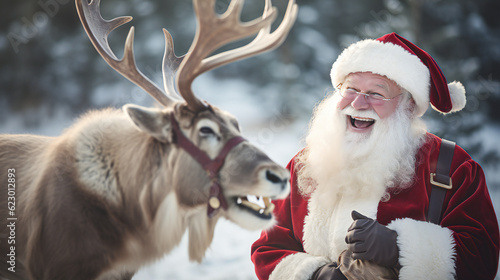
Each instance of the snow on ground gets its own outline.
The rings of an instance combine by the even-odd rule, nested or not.
[[[187,240],[186,235],[179,246],[161,260],[156,263],[142,269],[134,276],[133,280],[158,280],[163,279],[190,280],[194,279],[221,280],[225,279],[230,280],[238,279],[241,280],[250,280],[257,279],[254,273],[253,266],[250,259],[250,245],[260,236],[259,232],[245,230],[227,220],[221,219],[216,226],[215,234],[213,242],[204,259],[201,264],[193,262],[189,262]]]

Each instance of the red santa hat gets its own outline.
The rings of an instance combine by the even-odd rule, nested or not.
[[[375,40],[369,39],[360,41],[351,45],[343,51],[333,65],[331,72],[331,78],[334,86],[342,83],[348,74],[358,72],[370,72],[385,76],[395,82],[411,94],[417,106],[417,115],[422,116],[426,111],[430,103],[436,111],[443,113],[449,113],[462,110],[466,105],[465,89],[461,83],[457,81],[448,84],[444,75],[435,60],[426,52],[404,38],[395,33],[390,33]]]

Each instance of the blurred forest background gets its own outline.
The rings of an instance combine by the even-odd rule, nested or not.
[[[360,39],[373,38],[395,31],[411,40],[434,56],[449,81],[458,80],[465,85],[467,92],[467,106],[462,112],[444,116],[429,110],[426,115],[432,133],[459,142],[486,170],[490,188],[500,188],[500,144],[500,45],[500,0],[296,0],[300,8],[298,19],[287,40],[278,50],[220,68],[207,75],[214,80],[240,80],[254,89],[253,95],[256,100],[278,110],[272,117],[290,122],[309,119],[312,109],[331,89],[329,74],[332,63],[343,48]],[[15,124],[26,128],[42,126],[47,117],[68,116],[72,118],[91,108],[111,106],[118,107],[126,103],[152,104],[152,99],[107,66],[90,43],[78,19],[73,0],[1,0],[0,6],[0,122],[19,117]],[[196,26],[191,0],[103,0],[101,6],[103,17],[109,19],[124,15],[134,16],[133,21],[111,33],[110,44],[120,58],[129,26],[136,26],[135,47],[136,59],[140,69],[153,80],[161,84],[161,60],[164,44],[161,28],[166,28],[173,34],[177,55],[185,54],[194,36]],[[243,21],[258,17],[262,11],[264,1],[247,0],[242,15]],[[218,13],[224,12],[231,0],[218,0],[215,8]],[[286,0],[273,0],[273,4],[279,8],[281,16],[286,7]]]
[[[393,31],[409,39],[430,53],[438,63],[449,81],[460,80],[467,90],[467,106],[461,112],[444,116],[430,109],[424,117],[428,121],[429,131],[458,143],[485,169],[488,185],[495,204],[500,205],[500,43],[500,0],[296,0],[299,6],[299,16],[287,40],[278,50],[225,66],[203,75],[194,82],[195,91],[204,99],[219,106],[224,102],[230,102],[225,109],[233,113],[246,114],[246,118],[259,119],[261,136],[267,131],[274,131],[277,144],[292,156],[302,144],[284,145],[285,141],[298,141],[287,136],[283,128],[300,136],[304,134],[313,108],[332,88],[329,75],[331,66],[342,49],[359,39],[376,38]],[[111,106],[119,108],[127,102],[150,106],[154,101],[134,85],[109,68],[92,46],[79,21],[73,0],[0,0],[0,133],[13,133],[28,132],[58,135],[62,129],[51,130],[55,119],[60,127],[68,127],[77,116],[88,110]],[[102,0],[101,9],[103,17],[107,19],[127,15],[135,17],[133,21],[111,33],[110,44],[117,56],[121,57],[127,32],[131,25],[136,27],[134,47],[138,68],[161,86],[161,63],[164,47],[164,40],[161,28],[167,28],[173,36],[177,55],[182,55],[188,50],[197,28],[191,0]],[[246,0],[241,20],[248,21],[261,15],[264,5],[264,0]],[[272,0],[280,12],[277,22],[281,21],[288,0]],[[223,13],[231,0],[216,0],[216,12]],[[243,109],[238,103],[256,104],[260,111]],[[248,91],[251,99],[240,99],[234,91]],[[245,247],[243,254],[251,276],[251,269]],[[184,279],[178,275],[170,279]]]
[[[465,85],[467,92],[467,106],[462,112],[444,116],[429,110],[426,115],[431,131],[442,137],[457,141],[486,169],[491,188],[500,188],[500,178],[497,171],[500,164],[500,147],[498,143],[500,126],[500,20],[500,0],[296,0],[300,7],[298,20],[285,43],[278,50],[217,69],[210,74],[210,79],[220,80],[229,79],[242,80],[256,89],[263,88],[268,90],[256,90],[253,94],[256,99],[279,109],[280,120],[309,119],[313,107],[331,88],[329,73],[331,65],[341,50],[352,42],[366,38],[376,38],[386,33],[394,31],[408,38],[430,53],[440,65],[449,81],[458,80]],[[23,119],[20,124],[29,128],[43,125],[46,116],[68,115],[74,117],[91,108],[122,105],[129,102],[150,104],[151,100],[136,87],[109,68],[91,45],[80,23],[72,0],[1,0],[0,8],[0,121],[19,116]],[[177,55],[185,54],[194,36],[196,25],[190,0],[104,0],[101,6],[103,17],[108,19],[124,15],[133,15],[134,21],[112,33],[110,37],[111,45],[119,57],[129,26],[136,25],[135,50],[137,63],[144,73],[161,84],[161,61],[164,45],[161,28],[166,27],[174,37]],[[249,20],[261,15],[264,1],[250,0],[245,3],[242,21]],[[221,13],[228,7],[229,0],[217,0],[215,11]],[[283,12],[286,6],[286,0],[273,0],[274,4]]]

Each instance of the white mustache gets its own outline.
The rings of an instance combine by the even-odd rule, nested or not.
[[[350,106],[348,106],[342,110],[341,111],[342,114],[357,117],[366,118],[370,118],[376,120],[376,121],[380,120],[380,117],[377,115],[375,111],[371,110],[362,110],[364,111],[357,110]]]

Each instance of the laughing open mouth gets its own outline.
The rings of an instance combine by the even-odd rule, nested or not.
[[[270,197],[263,197],[259,196],[259,197],[252,195],[248,195],[243,197],[235,197],[234,200],[237,206],[253,214],[260,218],[265,219],[271,219],[273,210],[274,210],[275,206],[271,201]]]
[[[371,126],[375,123],[375,120],[370,118],[364,118],[351,116],[347,116],[349,117],[350,124],[351,122],[352,127],[361,129],[365,129]]]

